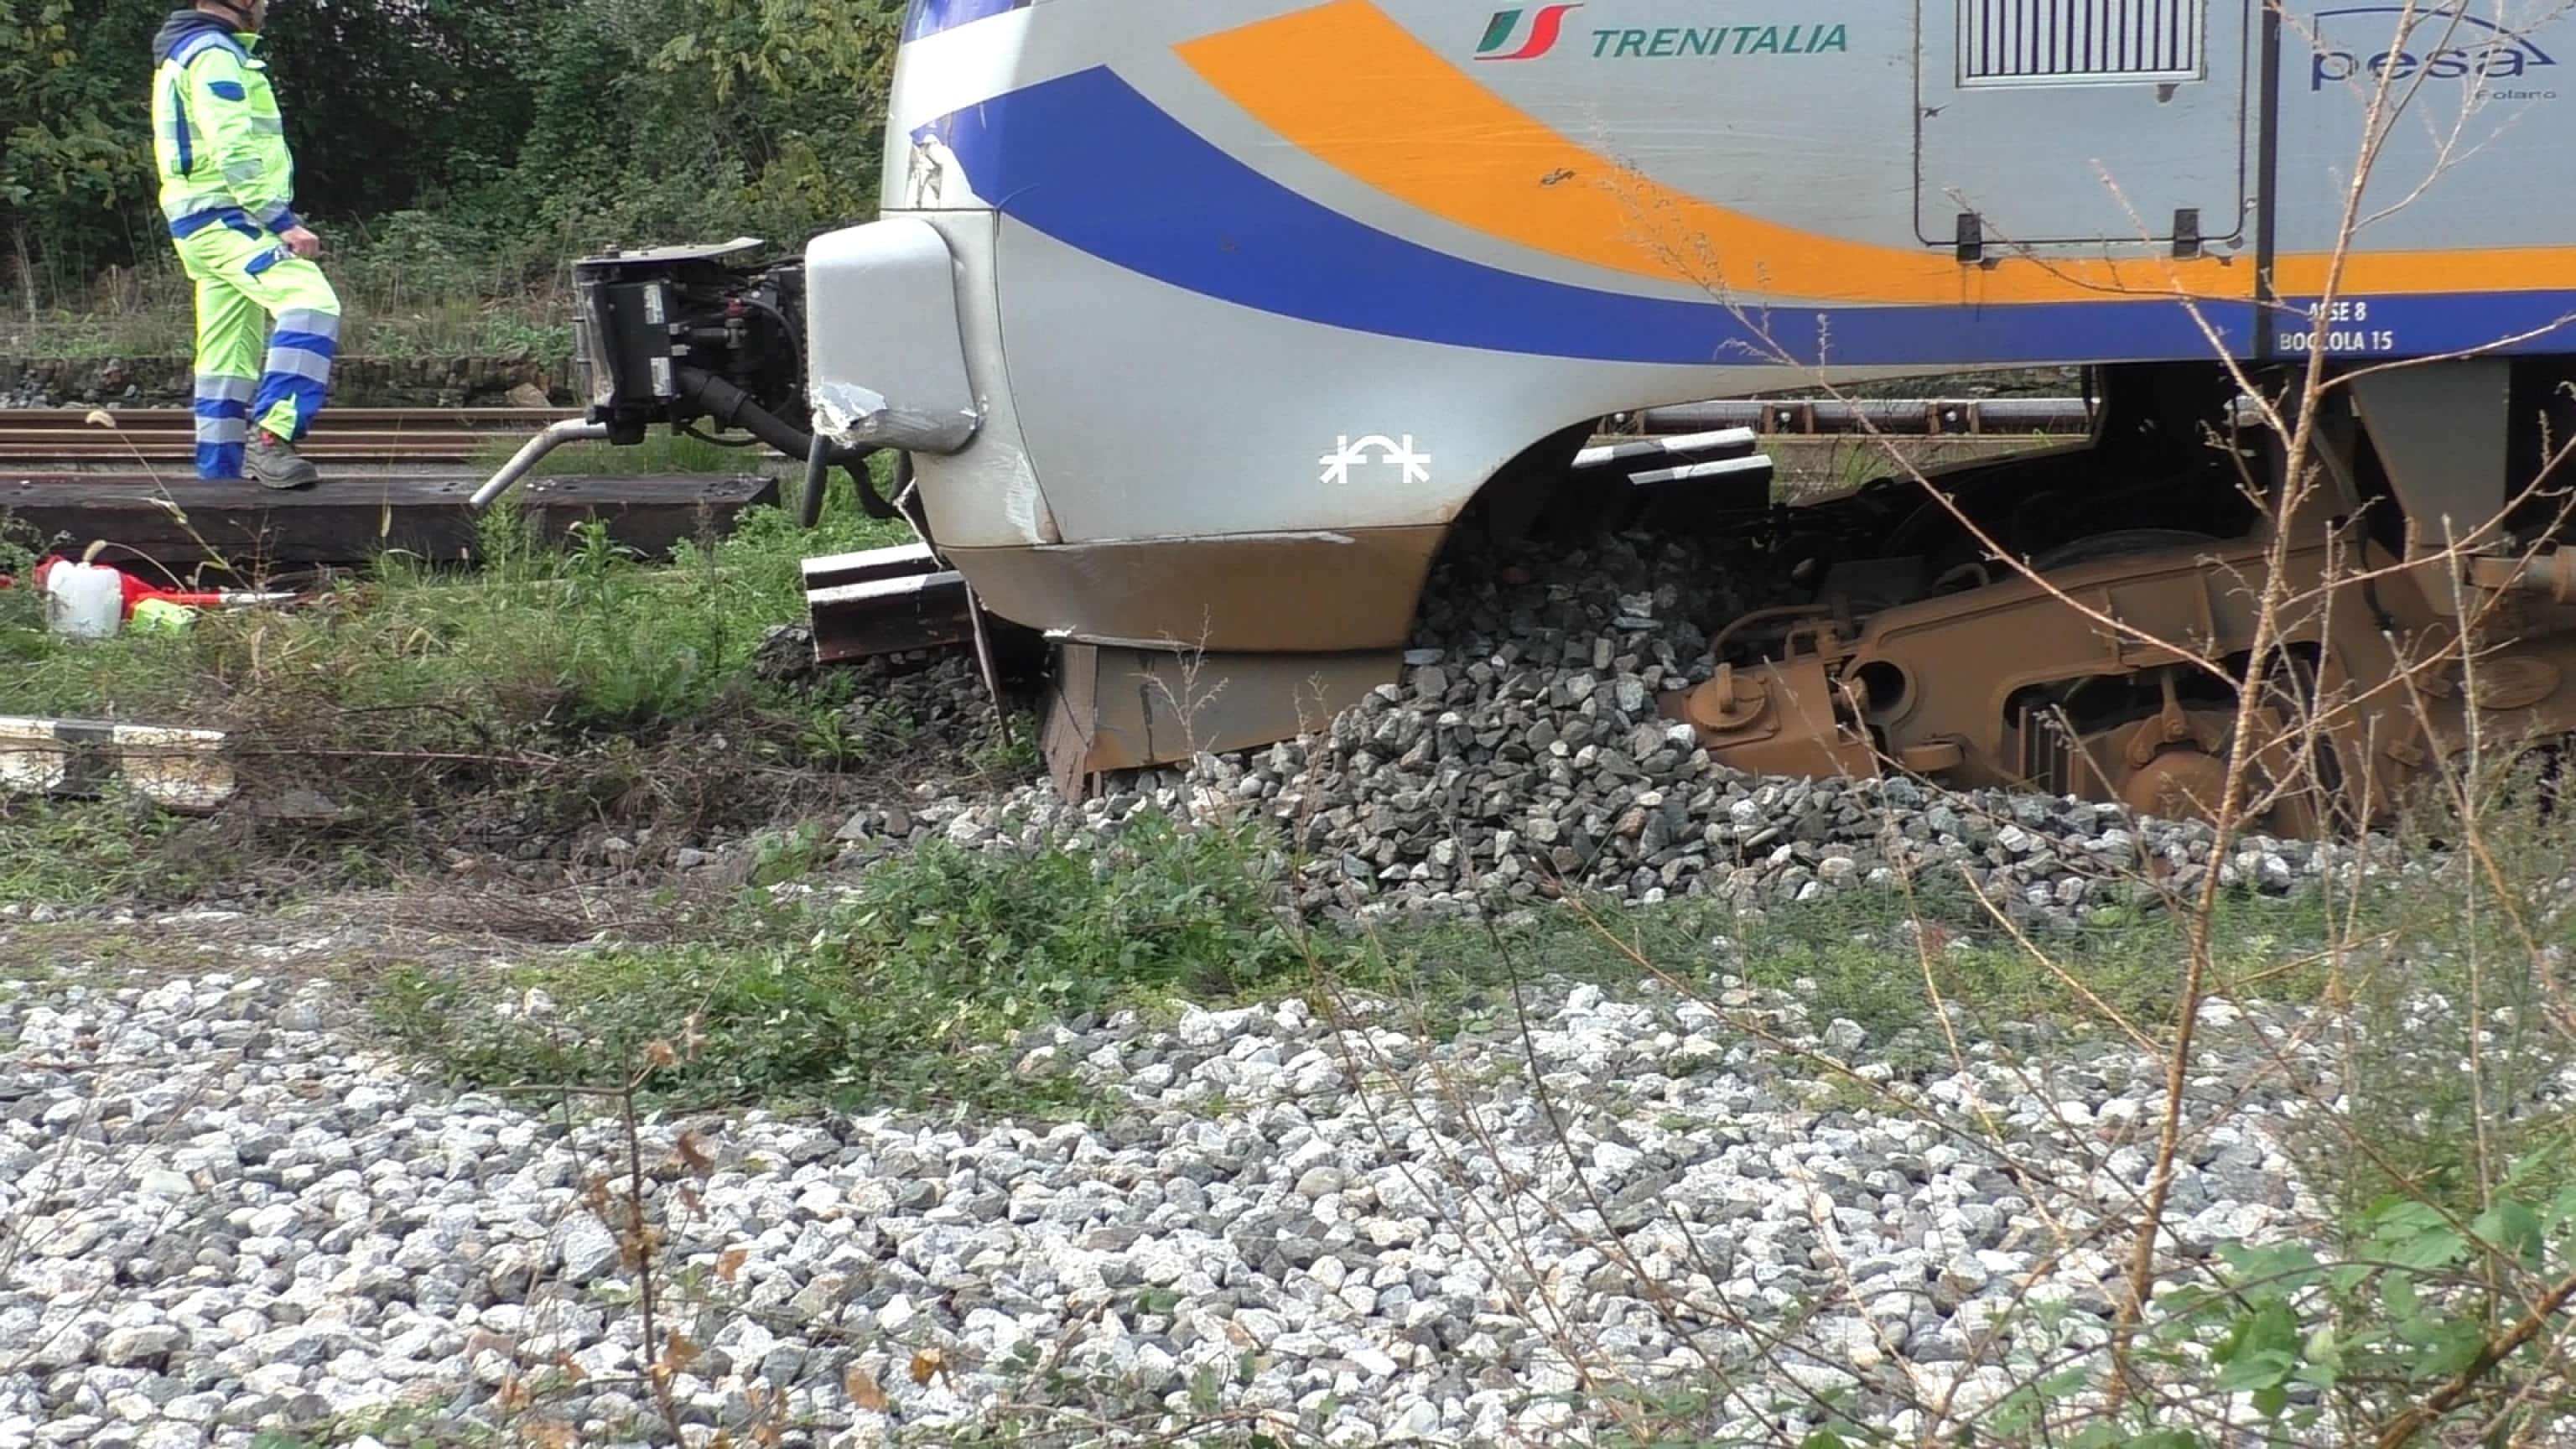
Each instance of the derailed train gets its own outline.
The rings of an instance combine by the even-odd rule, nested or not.
[[[652,421],[761,419],[820,464],[897,452],[901,510],[989,613],[1053,645],[1049,754],[1059,778],[1283,738],[1395,677],[1431,560],[1464,521],[1527,518],[1605,413],[1822,382],[2045,365],[2087,366],[2102,404],[2089,441],[1936,474],[1946,504],[1911,486],[1877,493],[1880,522],[1792,608],[1725,625],[1734,665],[1669,705],[1725,761],[1776,772],[1911,770],[1962,785],[2012,784],[2177,809],[2212,788],[2233,727],[2233,697],[2176,650],[2243,660],[2254,639],[2246,589],[2274,527],[2293,530],[2289,567],[2322,581],[2332,555],[2368,576],[2305,596],[2267,669],[2360,694],[2303,767],[2337,799],[2385,798],[2465,730],[2559,732],[2576,713],[2576,555],[2559,552],[2546,457],[2575,421],[2576,205],[2558,66],[2576,27],[2444,1],[2268,6],[2259,0],[1613,0],[1464,7],[1438,0],[912,0],[894,78],[878,220],[817,237],[787,266],[744,271],[716,252],[639,253],[584,264],[594,423],[623,438]],[[2243,383],[2271,397],[2323,347],[2333,379],[2314,420],[2327,480],[2312,508],[2272,520],[2253,501],[2281,481],[2281,447],[2249,422]],[[2465,611],[2494,653],[2472,672],[2406,663],[2454,636]],[[1219,702],[1190,721],[1174,716],[1184,670]],[[2002,552],[2036,566],[2062,598],[1997,561]],[[2443,534],[2501,520],[2446,556]]]

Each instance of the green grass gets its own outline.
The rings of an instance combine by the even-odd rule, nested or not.
[[[1877,1057],[1916,1071],[1947,1059],[1927,1027],[1931,989],[1966,1014],[1962,1034],[1983,1039],[2033,1023],[2110,1032],[2097,1001],[2153,1031],[2172,1011],[2183,955],[2181,926],[2167,917],[2052,942],[2057,971],[1954,902],[1945,911],[1958,943],[1922,959],[1899,938],[1900,902],[1875,896],[1780,910],[1758,921],[1712,901],[1686,900],[1645,909],[1547,907],[1511,927],[1427,921],[1384,924],[1366,934],[1284,924],[1272,907],[1285,863],[1260,827],[1184,829],[1150,818],[1108,853],[994,858],[937,842],[874,867],[830,905],[753,896],[693,944],[584,951],[533,961],[497,978],[404,968],[379,983],[378,1013],[404,1043],[481,1086],[611,1081],[643,1060],[650,1042],[681,1042],[694,1012],[702,1050],[655,1075],[655,1091],[680,1102],[945,1103],[1057,1114],[1091,1105],[1061,1077],[1015,1075],[1018,1035],[1033,1026],[1131,1007],[1165,1020],[1179,1001],[1216,1006],[1352,988],[1401,996],[1433,1032],[1514,1030],[1514,984],[1542,976],[1598,982],[1617,995],[1640,985],[1643,962],[1703,989],[1722,974],[1799,996],[1817,1024],[1847,1016],[1869,1029]],[[2315,966],[2282,968],[2323,938],[2327,920],[2314,901],[2231,901],[2220,923],[2220,983],[2276,999],[2313,997],[2325,978]],[[487,1018],[476,1005],[519,996],[540,987],[557,1010],[541,1020]],[[774,855],[769,876],[792,878],[804,864],[791,840]]]
[[[117,798],[77,801],[13,801],[0,795],[0,903],[83,904],[141,898],[180,899],[215,887],[238,871],[242,860],[233,845],[199,823],[163,812],[144,801]]]
[[[11,707],[21,712],[131,718],[183,716],[222,728],[257,722],[282,703],[339,714],[435,707],[467,731],[496,740],[529,730],[570,739],[586,731],[631,731],[695,718],[742,681],[766,627],[803,618],[802,557],[892,541],[897,528],[863,516],[838,477],[822,526],[809,534],[777,507],[746,511],[730,536],[705,544],[683,541],[671,563],[657,567],[616,548],[600,530],[586,528],[563,550],[531,545],[506,503],[485,518],[483,566],[470,576],[435,570],[416,560],[387,555],[365,580],[342,585],[295,609],[205,614],[181,637],[129,634],[98,641],[63,639],[42,629],[40,601],[27,589],[0,590],[0,666],[9,670]],[[0,569],[24,574],[31,560],[22,540]],[[673,455],[706,446],[681,438],[662,443]]]
[[[1818,1019],[1850,1018],[1877,1040],[1930,1023],[1933,997],[1969,1013],[1977,1035],[2033,1021],[2110,1023],[2103,1009],[2152,1029],[2170,1018],[2188,949],[2184,922],[2171,912],[2147,912],[2022,945],[1960,892],[1925,891],[1911,904],[1897,895],[1872,890],[1776,909],[1760,920],[1737,921],[1724,906],[1685,900],[1666,911],[1595,912],[1618,936],[1565,920],[1538,925],[1521,947],[1524,957],[1579,976],[1611,980],[1643,961],[1709,961],[1753,987],[1798,991]],[[2323,978],[2314,965],[2281,970],[2283,963],[2324,943],[2329,933],[2326,905],[2316,895],[2266,900],[2247,894],[2223,899],[2214,929],[2223,987],[2256,984],[2273,1000],[2313,996]],[[1711,941],[1720,936],[1732,945],[1713,957]],[[1918,928],[1932,939],[1930,950],[1915,944]]]
[[[1298,937],[1265,909],[1273,877],[1247,834],[1145,825],[1110,869],[1068,852],[1006,862],[937,842],[864,873],[848,901],[827,907],[751,903],[707,940],[679,947],[590,951],[519,969],[502,982],[406,969],[383,981],[378,1012],[400,1038],[476,1083],[601,1082],[640,1064],[651,1041],[679,1042],[693,1012],[705,1047],[657,1077],[658,1089],[682,1100],[964,1101],[1056,1109],[1072,1103],[1062,1079],[1015,1077],[1012,1034],[1042,1023],[1174,998],[1226,1000],[1293,989],[1314,966]],[[559,1008],[553,1018],[492,1022],[474,1009],[500,987],[510,996],[541,986]],[[1357,956],[1336,951],[1335,967],[1355,970]]]
[[[535,298],[501,305],[461,300],[434,301],[395,311],[370,305],[364,296],[350,300],[344,358],[380,360],[404,360],[460,357],[559,360],[572,356],[571,325],[564,304]],[[187,301],[156,299],[137,311],[46,311],[30,321],[23,312],[0,328],[0,351],[12,356],[73,361],[188,357],[193,353],[195,323]]]
[[[377,1007],[402,1041],[475,1083],[602,1082],[632,1069],[652,1041],[680,1041],[694,1012],[702,1049],[656,1076],[656,1090],[682,1102],[950,1103],[1057,1114],[1092,1106],[1058,1075],[1018,1076],[1021,1034],[1034,1026],[1131,1007],[1164,1021],[1182,1000],[1213,1006],[1354,988],[1401,997],[1434,1033],[1515,1031],[1515,986],[1542,977],[1593,981],[1620,995],[1655,973],[1707,992],[1722,977],[1794,995],[1815,1027],[1847,1017],[1869,1032],[1868,1057],[1907,1073],[1945,1070],[1950,1058],[1933,1007],[1937,996],[1965,1042],[2026,1041],[2034,1030],[2111,1040],[2168,1034],[2180,994],[2189,933],[2177,914],[2147,911],[2025,946],[1958,891],[1866,892],[1749,915],[1700,898],[1635,909],[1588,902],[1545,904],[1505,925],[1401,919],[1363,933],[1284,923],[1274,907],[1288,861],[1262,827],[1181,829],[1151,818],[1108,851],[995,858],[937,842],[869,869],[846,897],[772,897],[755,889],[689,944],[588,950],[534,960],[499,977],[403,969],[384,980]],[[2466,1000],[2470,963],[2481,963],[2486,1001],[2520,1003],[2534,1023],[2542,984],[2501,911],[2464,911],[2458,878],[2412,876],[2350,903],[2317,891],[2282,899],[2230,893],[2213,919],[2210,991],[2215,997],[2386,1011],[2408,991],[2441,990]],[[2497,846],[2514,880],[2531,883],[2525,916],[2564,948],[2576,932],[2547,887],[2576,855],[2576,824],[2519,817]],[[2382,1094],[2430,1113],[2388,1127],[2417,1163],[2460,1151],[2459,1121],[2478,1104],[2408,1081],[2425,1063],[2391,1058],[2372,1079]],[[812,865],[817,839],[782,838],[751,884],[796,878]],[[552,1017],[493,1021],[470,1008],[537,987],[554,1000]]]
[[[457,221],[414,213],[371,228],[330,231],[321,265],[344,304],[343,356],[376,358],[517,357],[560,360],[571,354],[570,295],[562,283],[569,258],[532,239],[500,244]],[[22,298],[0,312],[0,355],[72,359],[186,357],[194,350],[193,289],[172,252],[148,248],[140,266],[108,269],[92,281],[85,296],[66,296],[30,310]]]
[[[750,667],[767,628],[803,619],[801,558],[891,541],[890,528],[864,516],[840,478],[821,527],[808,534],[777,508],[747,512],[732,533],[657,566],[624,554],[591,530],[560,550],[531,545],[506,506],[486,519],[486,564],[475,574],[443,572],[397,557],[293,610],[202,615],[186,634],[71,641],[44,631],[39,600],[27,588],[0,590],[0,691],[12,713],[174,724],[231,731],[246,779],[256,786],[304,785],[350,808],[347,824],[295,837],[302,864],[340,882],[369,872],[371,841],[415,837],[439,810],[510,792],[555,825],[674,799],[691,811],[719,810],[760,771],[863,768],[871,739],[852,724],[853,683],[829,673],[810,691],[768,685]],[[194,826],[107,802],[0,800],[0,900],[177,899],[220,878],[232,862]],[[24,543],[0,547],[0,572],[27,573]],[[711,743],[680,762],[668,752],[704,736]]]
[[[794,488],[802,488],[802,462],[785,459],[764,446],[738,447],[658,430],[631,447],[590,441],[565,444],[544,456],[530,471],[530,476],[754,473],[782,477]],[[504,465],[526,440],[522,435],[494,441],[468,464],[473,470],[487,472]],[[833,474],[838,502],[856,507],[846,479]]]

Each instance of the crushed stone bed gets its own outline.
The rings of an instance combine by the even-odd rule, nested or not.
[[[2174,891],[2187,897],[2213,867],[2226,885],[2284,897],[2326,875],[2387,868],[2386,841],[2316,842],[2244,832],[2213,862],[2211,830],[2199,822],[2142,818],[2123,807],[1999,791],[1949,791],[1908,779],[1772,779],[1717,765],[1688,728],[1657,713],[1658,696],[1706,680],[1716,668],[1708,634],[1757,598],[1777,565],[1721,541],[1613,536],[1547,555],[1456,561],[1464,579],[1434,575],[1400,682],[1365,696],[1304,739],[1129,774],[1102,798],[1068,806],[1044,783],[967,793],[936,783],[849,816],[838,833],[853,864],[932,840],[999,852],[1092,843],[1141,811],[1190,820],[1259,818],[1305,859],[1295,904],[1319,918],[1516,908],[1568,886],[1636,904],[1695,895],[1760,907],[1893,888],[1901,878],[1972,884],[2018,925],[2048,933],[2098,925]],[[927,718],[972,720],[980,687],[970,661],[947,658],[876,685]]]
[[[1416,1030],[1398,1003],[1356,1003],[1339,1030],[1298,1003],[1054,1027],[1023,1043],[1022,1073],[1079,1075],[1117,1107],[1092,1126],[898,1115],[696,1115],[642,1129],[655,1213],[673,1211],[658,1320],[695,1350],[670,1390],[693,1443],[780,1412],[791,1444],[877,1444],[889,1427],[1015,1421],[1057,1443],[1108,1443],[1198,1421],[1238,1434],[1269,1414],[1331,1444],[1582,1442],[1611,1420],[1598,1385],[1724,1392],[1705,1427],[1795,1440],[1822,1392],[1858,1392],[1854,1411],[1901,1430],[1923,1402],[1989,1403],[2044,1356],[2104,1340],[2128,1241],[2093,1231],[2147,1177],[2163,1074],[2127,1043],[2057,1036],[1969,1043],[1960,1070],[1934,1030],[1891,1042],[1718,976],[1703,999],[1553,985],[1450,1041]],[[544,1095],[461,1094],[367,1042],[365,1017],[337,985],[298,978],[312,941],[251,950],[236,970],[126,977],[64,959],[0,994],[0,1445],[236,1446],[332,1420],[463,1426],[561,1423],[584,1444],[656,1442],[633,1275],[585,1192],[595,1175],[624,1180],[620,1124],[590,1116],[568,1133]],[[2283,1025],[2215,1006],[2191,1099],[2228,1120],[2188,1145],[2171,1215],[2184,1253],[2304,1231],[2320,1214],[2277,1140],[2289,1100],[2254,1032]]]

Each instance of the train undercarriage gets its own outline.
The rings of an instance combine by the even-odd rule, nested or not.
[[[1713,640],[1715,676],[1658,702],[1724,765],[1776,775],[1909,773],[1949,787],[2022,789],[2120,803],[2152,815],[2211,814],[2241,753],[2253,762],[2237,813],[2284,834],[2346,829],[2381,817],[2473,739],[2498,746],[2551,739],[2576,726],[2576,568],[2559,465],[2576,427],[2576,365],[2561,357],[2478,357],[2331,370],[2308,419],[2297,416],[2303,365],[2131,364],[2095,369],[2094,427],[2083,441],[1930,472],[1891,471],[1846,497],[1804,504],[1773,498],[1767,477],[1722,464],[1638,470],[1602,466],[1589,423],[1557,432],[1496,476],[1448,538],[1619,522],[1758,535],[1780,576],[1741,618],[1694,620]],[[591,417],[566,434],[638,442],[649,425],[738,427],[809,463],[801,502],[809,524],[829,469],[849,468],[869,512],[910,519],[921,545],[808,562],[807,585],[822,663],[907,648],[973,647],[996,689],[1013,659],[1037,658],[1050,772],[1069,795],[1121,771],[1292,738],[1402,674],[1397,639],[1348,653],[1194,651],[1190,618],[1156,621],[1167,639],[1031,634],[986,611],[935,538],[901,463],[892,499],[870,486],[866,451],[832,441],[805,395],[802,270],[738,265],[745,244],[599,257],[581,265],[581,358]],[[1295,571],[1251,581],[1244,541],[1220,539],[1174,577],[1238,594],[1296,587]],[[1389,557],[1346,576],[1378,616],[1402,615],[1427,559]],[[1113,549],[1076,580],[1097,593],[1128,587]],[[542,438],[476,498],[484,503],[552,443]]]
[[[1635,475],[1563,468],[1578,433],[1533,450],[1553,494],[1490,488],[1459,531],[1509,513],[1508,531],[1624,526],[1759,531],[1785,582],[1739,618],[1702,620],[1718,662],[1713,678],[1658,700],[1662,715],[1690,725],[1718,764],[1771,776],[1908,774],[1948,788],[2003,788],[2123,804],[2146,816],[2234,816],[2277,835],[2337,834],[2384,820],[2474,739],[2491,752],[2551,741],[2576,723],[2576,554],[2557,551],[2569,513],[2549,440],[2572,437],[2567,373],[2556,362],[2439,362],[2324,389],[2298,471],[2287,460],[2297,412],[2277,397],[2271,418],[2216,364],[2106,368],[2091,437],[1984,463],[1884,476],[1848,496],[1806,504],[1774,500],[1765,475],[1665,490],[1666,503],[1643,506]],[[1209,655],[1131,646],[1059,646],[1049,673],[1048,757],[1060,788],[1077,795],[1120,770],[1307,733],[1370,688],[1399,678],[1399,655]],[[1195,688],[1216,702],[1191,733],[1174,717]],[[2296,367],[2248,375],[2266,395],[2297,390]],[[2229,802],[2229,762],[2242,748],[2253,763]],[[2251,678],[2256,699],[2241,712],[2239,682]]]
[[[2123,803],[2144,815],[2208,817],[2221,808],[2238,752],[2252,761],[2230,806],[2239,819],[2287,835],[2347,830],[2383,819],[2472,740],[2503,749],[2548,740],[2576,725],[2576,556],[2559,551],[2567,511],[2550,440],[2567,437],[2565,377],[2559,366],[2478,360],[2421,364],[2326,389],[2309,424],[2308,467],[2291,469],[2283,435],[2215,365],[2111,370],[2100,427],[2090,442],[1934,475],[1885,480],[1830,508],[1863,510],[1870,522],[1838,531],[1846,550],[1808,563],[1813,589],[1720,627],[1717,676],[1663,701],[1724,764],[1785,775],[1910,773],[1955,788],[2001,787]],[[2256,377],[2257,388],[2296,390],[2297,369]]]

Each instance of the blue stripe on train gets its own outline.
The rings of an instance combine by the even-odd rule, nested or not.
[[[974,22],[1027,7],[1034,0],[911,0],[901,37],[904,42],[914,41]]]
[[[1104,68],[1090,68],[962,109],[925,128],[947,141],[976,191],[1014,219],[1093,256],[1154,279],[1241,306],[1359,332],[1468,348],[1600,361],[1684,365],[1781,362],[1854,366],[2208,358],[2209,343],[2185,306],[2168,298],[1949,306],[1775,305],[1765,312],[1707,301],[1642,296],[1534,278],[1444,253],[1365,225],[1297,194],[1222,152]],[[2481,343],[2555,319],[2576,293],[2406,299],[2400,348],[2414,353],[2464,346],[2474,313]],[[2256,308],[2242,303],[2203,303],[2202,318],[2241,353],[2251,349]]]
[[[2576,289],[2513,292],[2454,292],[2425,295],[2365,294],[2367,316],[2323,326],[2330,358],[2365,362],[2384,357],[2429,355],[2482,348],[2497,352],[2530,353],[2576,352]],[[2283,313],[2274,330],[2274,351],[2280,355],[2305,355],[2314,330],[2303,318],[2318,300],[2313,297],[2284,298]]]

